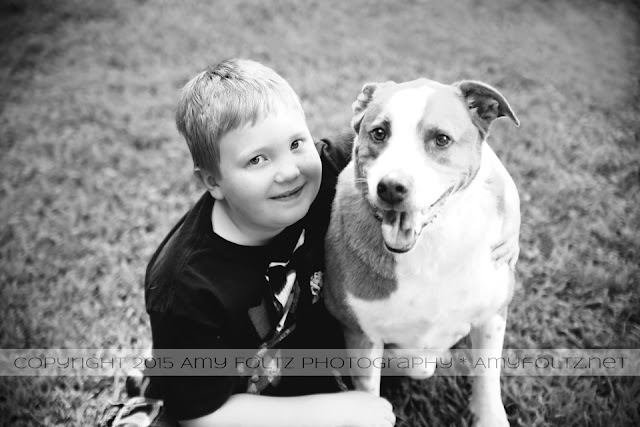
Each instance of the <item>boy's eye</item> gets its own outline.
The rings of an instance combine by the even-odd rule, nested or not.
[[[254,157],[248,161],[248,165],[257,165],[265,158],[261,155]]]
[[[302,144],[302,140],[294,140],[291,145],[291,149],[294,150],[298,148]]]

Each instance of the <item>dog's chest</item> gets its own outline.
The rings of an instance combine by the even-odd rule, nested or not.
[[[484,200],[466,200],[475,203],[478,209],[469,209],[468,204],[458,207],[454,204],[431,229],[427,228],[418,245],[412,252],[397,257],[394,274],[397,282],[397,288],[387,299],[371,301],[361,300],[351,296],[349,303],[365,333],[372,338],[407,348],[449,348],[469,332],[471,327],[481,323],[500,308],[509,297],[510,273],[507,265],[496,269],[491,259],[490,245],[499,236],[500,222],[492,212],[490,206],[482,206]],[[470,212],[476,212],[471,219]]]

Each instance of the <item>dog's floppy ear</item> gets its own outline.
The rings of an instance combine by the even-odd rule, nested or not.
[[[511,119],[517,127],[520,122],[504,97],[494,88],[487,84],[478,81],[464,80],[453,84],[453,86],[459,88],[463,97],[465,100],[474,120],[474,122],[484,134],[488,133],[489,128],[494,119],[505,116]]]
[[[352,104],[352,108],[354,115],[351,124],[356,133],[359,133],[360,125],[365,114],[368,105],[373,98],[374,93],[378,88],[395,83],[391,81],[380,83],[373,82],[365,83],[360,94],[358,96],[357,100]]]

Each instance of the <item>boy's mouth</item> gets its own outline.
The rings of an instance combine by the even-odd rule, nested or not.
[[[293,198],[300,194],[304,186],[304,184],[298,187],[294,188],[295,189],[280,194],[276,196],[272,197],[272,199],[277,200],[285,200]]]

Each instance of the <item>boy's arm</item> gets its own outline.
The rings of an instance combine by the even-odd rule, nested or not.
[[[274,397],[245,394],[235,394],[221,407],[213,413],[197,419],[182,421],[178,423],[183,427],[248,426],[254,427],[267,426],[290,427],[312,427],[347,426],[351,427],[390,426],[395,425],[395,417],[390,403],[385,399],[363,392],[352,391],[339,393],[289,397]]]
[[[492,246],[492,256],[497,266],[507,262],[512,269],[514,270],[519,254],[520,210],[520,200],[516,186],[512,178],[491,148],[486,143],[483,155],[487,156],[492,164],[492,173],[490,179],[495,188],[504,213],[504,220],[500,240]]]
[[[246,394],[234,394],[238,389],[238,381],[242,382],[242,378],[225,376],[161,376],[153,378],[161,388],[161,393],[168,414],[174,419],[188,419],[179,423],[186,427],[237,426],[392,426],[395,421],[391,405],[384,399],[361,392],[346,392],[290,397],[274,397]],[[223,332],[182,317],[150,312],[154,348],[176,349],[229,348],[229,343],[217,340],[215,336]]]
[[[242,380],[240,376],[178,376],[169,375],[152,377],[152,390],[157,387],[156,391],[162,396],[165,408],[172,418],[193,418],[213,412],[222,406],[225,402],[241,384]],[[150,312],[151,327],[154,349],[215,349],[234,348],[223,337],[225,333],[222,329],[173,314]],[[178,367],[180,363],[176,361],[174,366]]]

